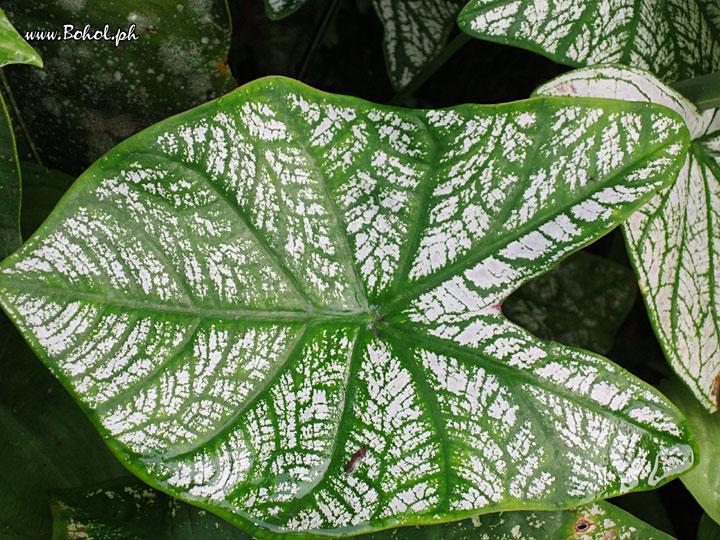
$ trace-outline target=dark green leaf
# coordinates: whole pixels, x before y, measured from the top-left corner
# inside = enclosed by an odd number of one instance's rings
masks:
[[[555,341],[605,354],[611,349],[616,331],[631,309],[635,299],[637,286],[632,270],[608,259],[585,253],[579,253],[570,257],[543,276],[529,282],[507,299],[502,308],[507,317],[542,339]]]
[[[104,0],[100,2],[85,2],[8,0],[3,5],[19,29],[26,31],[54,31],[64,36],[64,25],[74,25],[74,31],[80,32],[89,24],[92,34],[108,25],[108,35],[114,37],[118,31],[128,32],[132,24],[137,39],[116,43],[112,41],[32,40],[47,65],[43,71],[17,68],[7,73],[20,109],[45,165],[71,173],[78,173],[116,144],[146,126],[231,90],[235,85],[226,63],[230,37],[230,24],[225,0],[211,0],[200,2],[193,0]]]
[[[94,540],[218,540],[222,539],[251,540],[249,536],[209,513],[173,499],[136,481],[130,480],[83,489],[64,490],[53,493],[54,540],[75,540],[81,532]],[[430,526],[405,527],[351,538],[357,540],[557,540],[572,538],[576,540],[605,539],[630,540],[672,540],[666,535],[611,504],[601,502],[562,512],[508,512],[488,515],[473,519]]]
[[[64,389],[35,356],[3,315],[0,320],[0,456],[0,535],[4,540],[27,539],[45,540],[50,536],[51,522],[47,490],[79,486],[108,479],[126,473],[102,441],[94,428]]]
[[[698,466],[681,477],[683,483],[711,518],[720,524],[720,454],[719,450],[720,432],[720,413],[709,414],[694,398],[692,394],[680,380],[672,378],[666,381],[660,386],[661,390],[678,406],[688,420],[690,424],[697,443],[699,460]],[[720,388],[720,375],[717,383]]]
[[[605,100],[546,98],[493,106],[466,105],[434,111],[396,109],[320,92],[288,79],[266,77],[222,98],[167,120],[118,146],[78,179],[49,218],[23,248],[0,264],[0,301],[48,367],[67,385],[125,464],[150,485],[207,508],[258,536],[335,537],[406,524],[434,523],[505,509],[563,509],[623,492],[657,486],[687,469],[693,462],[691,435],[677,410],[651,388],[602,357],[539,340],[502,317],[496,306],[513,290],[617,225],[676,175],[688,145],[687,131],[677,114],[654,105]]]
[[[697,540],[720,540],[720,525],[711,519],[709,515],[705,514],[701,519],[700,524],[698,530]]]

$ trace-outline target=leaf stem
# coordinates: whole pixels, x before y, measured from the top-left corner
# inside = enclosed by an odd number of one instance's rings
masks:
[[[389,103],[391,105],[401,105],[419,89],[431,76],[451,58],[467,43],[472,39],[469,35],[461,32],[451,41],[446,46],[434,59],[427,64],[424,68],[406,87],[402,89],[393,97]]]
[[[671,84],[670,86],[692,101],[702,110],[720,107],[720,70],[716,72],[706,75],[680,81]]]
[[[297,71],[295,79],[302,80],[305,75],[311,60],[329,24],[337,12],[340,2],[339,0],[328,0],[328,7],[323,18],[318,27],[315,33],[312,41],[305,53],[304,57]]]
[[[26,126],[16,102],[10,86],[3,69],[0,69],[0,80],[1,80],[9,101],[15,113],[15,119],[17,120],[26,140],[35,159],[39,165],[44,166],[38,152]]]

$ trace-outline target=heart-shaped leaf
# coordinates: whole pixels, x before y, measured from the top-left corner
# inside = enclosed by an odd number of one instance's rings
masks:
[[[698,466],[681,477],[683,483],[711,518],[720,524],[720,452],[718,452],[718,442],[720,438],[720,414],[710,414],[700,406],[686,387],[674,378],[665,381],[660,386],[661,390],[681,409],[691,425],[698,447]]]
[[[89,2],[6,0],[3,5],[17,27],[26,32],[54,32],[63,39],[69,29],[68,39],[31,40],[45,60],[45,70],[15,69],[7,73],[21,112],[45,165],[77,175],[117,143],[153,123],[230,91],[236,86],[226,63],[230,40],[230,23],[225,0],[154,0],[108,0]],[[98,32],[106,34],[111,40],[70,40],[70,34],[93,36]],[[125,32],[129,39],[115,43],[114,39],[118,32]]]
[[[664,81],[677,81],[720,70],[720,5],[714,0],[644,0],[630,2],[626,0],[569,0],[562,2],[554,0],[470,0],[458,18],[458,22],[463,31],[475,37],[521,47],[546,56],[557,62],[574,66],[585,66],[602,63],[616,62],[650,70]]]
[[[690,131],[692,142],[683,168],[676,183],[654,197],[648,205],[640,209],[624,226],[629,253],[639,278],[642,292],[657,335],[671,366],[709,411],[718,410],[717,378],[720,374],[720,256],[718,250],[720,241],[720,108],[701,112],[689,101],[648,73],[641,70],[619,66],[597,66],[566,74],[539,88],[537,94],[607,97],[637,101],[651,101],[674,109],[682,115]]]
[[[523,282],[549,269],[561,258],[610,230],[675,176],[687,150],[688,134],[677,114],[659,106],[604,100],[546,98],[493,106],[465,105],[439,111],[403,110],[319,92],[289,79],[268,77],[151,128],[118,146],[79,178],[35,235],[0,265],[0,300],[34,349],[86,409],[122,462],[151,485],[211,510],[258,536],[337,537],[404,524],[434,523],[502,509],[562,509],[637,488],[657,486],[688,468],[694,459],[687,425],[672,405],[651,388],[601,357],[538,340],[502,317],[495,306]]]
[[[503,313],[510,319],[542,339],[554,341],[604,354],[611,350],[616,331],[631,309],[636,297],[636,280],[631,269],[605,258],[582,252],[568,258],[546,274],[527,283],[506,300],[502,306]]]
[[[135,480],[126,480],[83,489],[59,490],[53,493],[54,540],[76,540],[80,532],[95,540],[109,540],[133,538],[161,538],[165,540],[253,540],[250,536],[230,527],[227,523],[204,511],[170,498]],[[589,540],[593,539],[652,540],[672,540],[670,536],[657,530],[626,512],[606,502],[602,502],[583,506],[574,510],[551,512],[508,512],[488,515],[463,521],[418,527],[405,527],[351,538],[357,540],[524,540],[558,539]]]
[[[423,68],[439,54],[446,43],[457,15],[466,0],[372,0],[375,10],[384,27],[384,50],[389,77],[394,87],[398,89],[405,87],[421,72]]]

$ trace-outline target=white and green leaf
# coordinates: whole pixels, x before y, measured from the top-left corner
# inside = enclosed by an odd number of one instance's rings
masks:
[[[296,11],[305,4],[309,0],[265,0],[265,10],[268,17],[275,20],[288,16]]]
[[[466,0],[372,0],[375,10],[384,27],[384,49],[388,73],[393,86],[398,89],[405,87],[433,60],[440,54],[448,39],[458,13]]]
[[[713,0],[470,0],[458,18],[461,29],[474,37],[521,47],[544,55],[557,62],[577,67],[603,63],[620,63],[649,70],[665,81],[674,81],[706,74],[720,69],[720,4]]]
[[[648,73],[636,69],[617,66],[598,66],[568,73],[539,88],[537,94],[607,97],[636,101],[648,101],[667,106],[682,115],[690,131],[692,142],[683,167],[676,182],[654,198],[630,218],[624,227],[629,253],[639,278],[642,292],[657,335],[672,368],[690,388],[707,410],[714,411],[718,409],[718,392],[714,391],[716,377],[720,376],[720,216],[720,110],[713,109],[700,112],[692,103]]]
[[[658,486],[692,466],[693,448],[688,426],[673,405],[651,388],[600,356],[540,340],[505,319],[495,306],[521,284],[553,267],[560,259],[609,231],[675,177],[687,152],[688,132],[676,113],[652,104],[550,97],[492,106],[465,105],[443,110],[405,110],[323,93],[284,78],[266,78],[155,126],[119,145],[82,175],[31,239],[0,265],[0,302],[40,357],[84,407],[118,457],[148,484],[212,511],[259,537],[338,537],[407,524],[429,524],[507,509],[564,509],[631,490]]]

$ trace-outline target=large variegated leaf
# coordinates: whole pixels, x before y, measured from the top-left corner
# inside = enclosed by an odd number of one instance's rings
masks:
[[[398,89],[406,86],[421,72],[424,67],[440,53],[446,43],[456,17],[465,0],[373,0],[374,7],[384,27],[384,48],[387,67],[391,82]]]
[[[226,63],[230,42],[230,23],[225,0],[104,0],[100,2],[49,0],[39,2],[24,0],[5,0],[3,6],[17,27],[24,32],[64,32],[64,25],[73,25],[77,32],[89,25],[92,33],[108,24],[108,35],[114,36],[118,30],[128,32],[133,24],[135,38],[121,42],[60,39],[30,40],[45,59],[45,70],[14,69],[7,74],[20,109],[45,165],[77,175],[99,157],[122,140],[153,123],[228,92],[236,86]]]
[[[544,55],[557,62],[577,66],[616,62],[650,70],[665,81],[675,81],[709,73],[720,69],[720,4],[714,0],[470,0],[459,17],[459,24],[464,31],[475,37],[518,46]]]
[[[125,480],[88,488],[57,491],[53,493],[54,540],[76,540],[80,532],[95,540],[116,540],[134,538],[160,538],[168,540],[253,540],[250,536],[230,527],[227,523],[204,511],[170,498],[136,481]],[[670,536],[659,531],[628,513],[606,502],[599,502],[572,510],[553,512],[508,512],[488,515],[463,521],[428,526],[406,527],[353,537],[352,540],[561,540],[672,540]]]
[[[681,477],[682,482],[710,517],[720,524],[720,452],[718,452],[718,441],[720,441],[720,414],[710,414],[699,405],[687,388],[674,378],[663,382],[660,388],[683,412],[690,424],[698,446],[698,466],[691,471]]]
[[[151,485],[213,511],[259,536],[336,537],[398,525],[430,523],[506,509],[561,509],[633,489],[659,485],[691,466],[693,456],[688,427],[674,407],[648,386],[601,357],[537,339],[504,319],[495,306],[522,283],[552,267],[559,259],[608,231],[675,177],[687,149],[687,132],[678,115],[659,106],[603,100],[545,98],[497,106],[465,106],[433,111],[402,110],[322,93],[285,78],[266,78],[149,129],[118,146],[80,177],[33,237],[0,265],[0,301],[32,346],[88,412],[120,459]]]
[[[538,94],[608,97],[658,103],[678,111],[685,119],[693,140],[683,168],[675,184],[656,196],[624,225],[630,255],[640,280],[640,287],[656,332],[671,366],[710,412],[718,409],[718,394],[715,387],[716,377],[720,376],[720,232],[720,110],[714,109],[701,112],[689,101],[644,71],[617,66],[599,66],[569,73],[539,88]]]
[[[602,257],[582,252],[568,258],[546,274],[527,283],[506,300],[502,306],[503,313],[511,320],[544,340],[551,340],[603,354],[608,353],[612,347],[615,335],[620,325],[627,316],[636,298],[636,281],[632,269]]]

